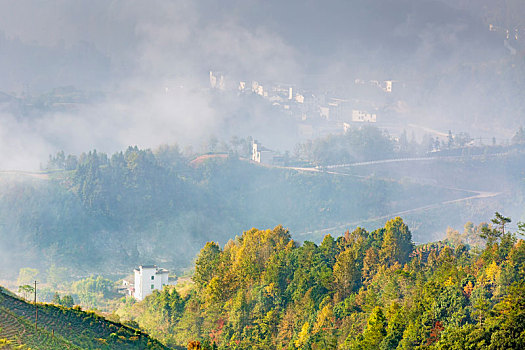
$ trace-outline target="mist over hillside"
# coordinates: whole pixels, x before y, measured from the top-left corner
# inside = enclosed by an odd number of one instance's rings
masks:
[[[523,348],[525,297],[525,128],[525,0],[194,0],[0,1],[0,348],[44,347],[161,348],[187,349],[294,348],[308,349]]]
[[[502,210],[520,220],[523,216],[523,194],[525,190],[521,165],[525,156],[521,144],[506,148],[486,147],[480,155],[442,156],[411,158],[385,143],[383,152],[390,155],[390,161],[363,151],[373,142],[377,145],[390,139],[373,130],[346,134],[344,139],[362,142],[361,148],[322,148],[326,140],[319,140],[314,152],[319,157],[333,157],[333,151],[344,161],[355,155],[359,161],[346,166],[333,167],[321,165],[308,167],[294,165],[295,158],[286,159],[283,165],[258,164],[241,156],[251,145],[250,140],[240,140],[235,144],[214,146],[223,151],[197,156],[183,154],[176,145],[144,150],[134,147],[109,155],[94,150],[77,156],[60,153],[50,158],[45,172],[0,172],[0,263],[2,276],[14,279],[21,267],[39,268],[45,277],[56,267],[66,268],[73,278],[98,273],[121,276],[129,272],[130,266],[146,263],[158,263],[179,272],[190,266],[200,247],[210,240],[225,243],[252,227],[263,228],[281,225],[289,229],[295,240],[319,242],[325,234],[342,232],[356,226],[368,228],[383,224],[391,218],[402,215],[413,232],[415,242],[422,243],[442,239],[449,227],[461,231],[467,222],[482,223],[495,211]],[[353,152],[344,158],[342,152]]]
[[[282,224],[304,239],[317,240],[327,230],[343,230],[352,225],[382,225],[389,215],[404,212],[418,242],[440,237],[448,224],[460,229],[465,221],[482,221],[502,208],[521,218],[522,150],[512,148],[523,143],[516,135],[523,134],[525,51],[521,22],[525,9],[518,1],[381,0],[287,1],[141,1],[37,2],[24,0],[0,4],[0,171],[45,169],[49,156],[61,151],[78,157],[78,164],[42,173],[1,173],[0,232],[4,262],[13,259],[27,264],[42,261],[85,268],[77,257],[86,250],[94,257],[111,257],[123,267],[156,257],[175,266],[186,265],[207,239],[226,240],[253,226],[264,228]],[[256,140],[291,163],[268,167],[249,164],[251,142]],[[323,167],[347,163],[436,156],[445,158],[433,163],[380,163],[345,169]],[[162,144],[179,145],[177,156],[185,159],[174,169],[153,155]],[[228,153],[228,162],[194,167],[191,160],[205,153]],[[125,156],[127,150],[144,156],[146,163],[141,174]],[[223,145],[243,139],[249,150],[241,155]],[[176,254],[160,244],[168,231],[171,245],[183,241]],[[378,142],[368,142],[364,135],[372,124]],[[150,234],[156,241],[137,250]],[[71,248],[67,254],[60,250],[61,244]]]
[[[155,147],[162,143],[178,142],[198,146],[212,134],[226,140],[232,135],[250,135],[279,150],[291,150],[295,143],[304,139],[284,116],[268,105],[227,95],[218,97],[209,88],[208,71],[221,71],[225,76],[225,84],[234,89],[240,80],[290,84],[302,88],[330,92],[333,97],[375,101],[372,106],[384,111],[382,121],[406,126],[410,123],[439,130],[467,131],[476,136],[507,140],[520,125],[523,112],[522,59],[523,41],[516,17],[525,10],[516,2],[495,3],[399,0],[317,2],[237,1],[210,2],[156,1],[146,3],[138,1],[42,2],[19,1],[0,3],[0,75],[0,90],[7,94],[0,104],[0,168],[36,169],[49,155],[61,150],[75,154],[94,148],[110,153],[134,144],[143,147]],[[44,108],[47,103],[56,106],[57,101],[49,102],[49,92],[68,85],[85,94],[99,94],[102,98],[79,101],[67,97],[59,108]],[[354,87],[355,79],[395,81],[392,95],[378,98],[375,93]],[[513,34],[505,45],[507,26]]]
[[[301,173],[293,170],[261,167],[232,157],[205,160],[202,164],[190,163],[174,150],[153,154],[150,150],[129,149],[109,156],[95,152],[84,154],[73,172],[61,172],[36,178],[24,174],[0,175],[2,186],[0,190],[0,237],[2,262],[15,261],[2,270],[6,274],[16,274],[19,268],[26,266],[66,266],[82,276],[99,270],[108,273],[125,273],[127,266],[148,262],[162,261],[173,269],[188,266],[202,244],[210,240],[225,242],[252,227],[267,227],[282,224],[299,233],[320,229],[342,222],[387,214],[391,212],[429,203],[435,199],[448,200],[465,196],[462,191],[445,191],[427,186],[389,182],[381,179]],[[424,187],[428,193],[414,200],[410,199]]]

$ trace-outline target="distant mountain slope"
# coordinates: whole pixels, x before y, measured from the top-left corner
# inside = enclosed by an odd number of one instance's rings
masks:
[[[161,155],[131,147],[125,152],[109,156],[94,151],[79,158],[79,164],[74,171],[50,174],[50,180],[0,177],[0,247],[11,247],[0,255],[0,270],[8,266],[15,279],[19,268],[38,265],[41,271],[52,265],[68,267],[77,275],[88,275],[95,272],[128,273],[131,266],[146,263],[160,263],[171,269],[189,266],[200,246],[211,240],[224,243],[252,227],[275,226],[281,222],[293,232],[305,232],[363,219],[380,216],[442,201],[466,197],[463,191],[442,189],[430,186],[386,180],[372,176],[337,175],[258,166],[234,157],[210,159],[195,167],[189,166],[187,159],[173,165],[163,163]]]
[[[49,304],[38,304],[38,329],[35,329],[35,306],[11,295],[0,286],[0,344],[13,348],[24,345],[32,349],[140,349],[168,349],[146,334],[117,323],[109,321],[90,312],[85,312],[78,309],[70,309]]]

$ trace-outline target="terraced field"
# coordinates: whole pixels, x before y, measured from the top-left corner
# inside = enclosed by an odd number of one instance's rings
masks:
[[[86,312],[79,309],[71,309],[48,304],[38,303],[38,328],[35,328],[35,306],[24,301],[12,295],[0,287],[0,349],[9,349],[13,348],[22,349],[26,348],[37,349],[168,349],[160,343],[142,332],[105,319],[91,312]]]
[[[13,347],[37,349],[41,348],[50,349],[82,349],[63,339],[60,335],[55,335],[42,328],[35,331],[34,324],[29,323],[26,319],[17,315],[6,308],[0,306],[0,339],[6,339],[4,348],[8,349]],[[0,350],[2,344],[0,341]]]

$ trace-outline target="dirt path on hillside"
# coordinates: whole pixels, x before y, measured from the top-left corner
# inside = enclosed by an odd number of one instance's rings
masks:
[[[41,179],[48,180],[49,178],[49,174],[45,172],[32,172],[28,171],[8,170],[2,170],[4,171],[0,171],[0,175],[22,176],[24,176]]]
[[[444,201],[419,207],[387,214],[386,215],[378,216],[346,223],[323,229],[303,232],[296,234],[300,236],[325,233],[326,232],[339,230],[350,227],[354,227],[364,223],[389,219],[404,215],[438,208],[445,205],[453,204],[471,200],[491,198],[501,195],[501,192],[478,192],[467,190],[466,191],[477,193],[474,195],[457,199]]]
[[[469,195],[456,199],[443,201],[410,209],[391,213],[384,215],[369,218],[346,223],[322,229],[298,233],[297,235],[301,236],[326,233],[326,232],[339,230],[350,227],[354,227],[364,223],[388,219],[413,213],[425,211],[438,208],[447,205],[459,203],[474,200],[491,198],[499,196],[503,192],[493,192],[479,191],[435,185],[431,186],[445,189],[461,191],[468,193]],[[326,170],[330,169],[357,166],[362,166],[395,162],[412,161],[420,161],[437,160],[440,158],[407,158],[403,159],[399,159],[385,160],[347,164],[336,165],[320,168],[288,167],[279,167],[298,171],[323,173],[341,176],[347,176],[359,178],[367,178],[367,176],[355,175],[339,172]],[[454,157],[443,157],[440,159],[447,158],[456,158]]]

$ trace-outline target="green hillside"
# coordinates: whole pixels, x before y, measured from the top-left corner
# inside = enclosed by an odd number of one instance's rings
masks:
[[[38,328],[35,329],[35,306],[12,295],[0,286],[0,348],[4,349],[167,349],[167,348],[141,331],[130,328],[120,324],[109,321],[91,312],[85,312],[75,308],[71,309],[48,304],[38,303]]]
[[[212,242],[206,244],[196,259],[193,289],[182,296],[172,287],[154,293],[139,303],[123,305],[118,312],[121,320],[129,318],[170,346],[183,346],[192,341],[199,341],[204,349],[345,349],[349,350],[390,349],[525,349],[525,242],[509,231],[508,219],[498,215],[491,225],[467,225],[463,234],[450,231],[446,241],[417,246],[412,243],[410,231],[401,218],[391,219],[385,226],[369,232],[360,227],[337,238],[327,235],[319,246],[309,241],[300,245],[293,241],[289,232],[280,226],[270,230],[251,230],[222,247]],[[521,234],[525,225],[519,224]]]
[[[77,275],[84,276],[94,273],[127,273],[130,266],[146,263],[161,263],[169,269],[189,266],[199,249],[210,239],[224,244],[236,234],[251,227],[272,227],[282,224],[297,233],[308,232],[367,218],[376,217],[442,201],[465,197],[469,194],[464,191],[383,179],[372,176],[352,176],[260,166],[239,158],[234,153],[197,162],[182,155],[176,147],[151,151],[130,147],[126,151],[108,155],[94,151],[77,157],[66,157],[62,154],[51,160],[50,165],[63,170],[43,174],[40,178],[16,175],[1,175],[0,180],[0,242],[9,242],[10,250],[0,255],[0,271],[7,265],[14,279],[19,268],[39,266],[41,272],[52,265],[70,268]]]

